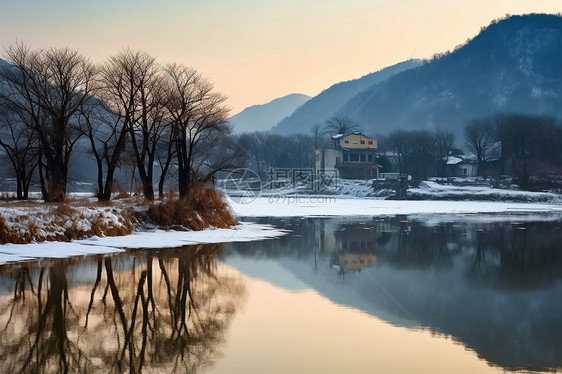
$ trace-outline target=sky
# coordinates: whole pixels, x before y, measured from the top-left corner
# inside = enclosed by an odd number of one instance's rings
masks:
[[[473,0],[462,2],[446,0],[148,0],[100,0],[92,1],[70,0],[0,0],[0,46],[5,47],[16,40],[24,42],[32,47],[72,47],[98,63],[126,47],[146,51],[162,62],[175,62],[192,66],[214,83],[216,89],[229,97],[228,102],[233,115],[250,105],[261,104],[291,93],[301,93],[313,96],[335,83],[356,78],[410,58],[430,58],[433,54],[447,51],[473,37],[493,20],[507,14],[548,13],[562,13],[562,0]]]

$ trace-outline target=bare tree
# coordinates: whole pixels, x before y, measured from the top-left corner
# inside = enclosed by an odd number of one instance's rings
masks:
[[[22,200],[27,200],[29,196],[29,188],[33,174],[38,162],[38,145],[32,128],[28,126],[26,119],[19,116],[24,113],[11,109],[9,104],[5,103],[0,96],[0,145],[4,149],[6,156],[9,160],[13,170],[16,180],[16,198]]]
[[[488,152],[493,145],[493,138],[494,128],[490,120],[486,118],[477,118],[469,121],[465,128],[466,144],[466,148],[476,156],[479,165],[478,174],[481,175],[486,158]]]
[[[66,48],[58,49],[32,50],[22,43],[14,43],[6,49],[7,60],[13,65],[9,68],[2,69],[1,76],[4,80],[8,89],[4,99],[18,112],[20,117],[25,117],[37,137],[40,151],[39,168],[42,190],[46,202],[59,202],[64,200],[66,195],[66,187],[70,157],[77,141],[82,134],[79,130],[77,118],[81,106],[90,99],[94,72],[93,65],[76,51]]]
[[[434,143],[436,155],[438,159],[439,172],[441,176],[445,176],[445,170],[448,159],[450,153],[453,149],[455,141],[455,137],[453,133],[445,130],[438,129],[433,132]]]
[[[165,114],[163,104],[164,88],[160,73],[161,69],[152,56],[142,52],[126,49],[111,58],[103,69],[103,78],[107,92],[106,101],[109,107],[121,117],[124,125],[130,136],[131,146],[133,151],[142,185],[145,199],[149,201],[154,200],[153,179],[153,167],[156,156],[156,149],[165,126]]]
[[[385,147],[388,151],[392,152],[396,158],[398,165],[398,169],[399,173],[403,174],[407,174],[409,171],[408,165],[408,161],[413,150],[411,140],[408,131],[402,130],[397,130],[387,135],[384,141],[381,141],[382,144],[386,144]]]
[[[174,163],[174,160],[176,156],[176,148],[174,145],[174,134],[172,126],[166,126],[161,137],[161,139],[157,147],[156,157],[160,168],[160,174],[158,186],[158,192],[160,200],[164,197],[164,188],[166,180],[171,167]]]
[[[323,143],[321,128],[321,124],[314,124],[311,130],[312,135],[313,139],[313,143],[314,149],[318,149]]]
[[[122,154],[126,146],[126,141],[128,133],[127,129],[124,125],[123,118],[117,113],[111,110],[103,101],[96,98],[82,107],[80,120],[83,121],[82,130],[89,140],[92,154],[96,162],[97,168],[97,196],[99,201],[110,201],[113,189],[115,172],[120,163]],[[102,96],[106,92],[105,85],[103,84],[95,91]]]
[[[243,133],[236,136],[236,141],[240,148],[243,149],[245,157],[246,167],[253,167],[256,173],[260,176],[265,176],[268,166],[265,161],[266,144],[267,133],[255,131],[250,133]]]
[[[191,68],[181,65],[174,64],[168,66],[165,70],[167,74],[167,95],[166,106],[170,122],[173,128],[172,132],[176,150],[178,173],[178,184],[180,199],[188,196],[191,183],[194,177],[198,179],[197,173],[202,171],[204,165],[206,170],[203,179],[210,179],[217,171],[227,169],[231,167],[236,157],[230,152],[223,153],[222,156],[212,162],[205,156],[214,154],[215,147],[221,144],[220,139],[230,134],[230,128],[226,120],[228,116],[228,109],[224,105],[226,97],[219,93],[214,92],[212,84]]]
[[[324,130],[326,134],[347,134],[355,132],[361,131],[360,127],[349,117],[333,117],[327,121],[325,127],[324,125]]]

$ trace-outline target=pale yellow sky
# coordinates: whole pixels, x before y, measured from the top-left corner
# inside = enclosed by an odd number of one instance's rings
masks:
[[[0,45],[4,46],[17,39],[36,47],[51,46],[70,46],[99,62],[125,46],[146,51],[164,62],[180,62],[194,67],[214,82],[217,89],[228,95],[233,115],[249,105],[260,104],[291,93],[317,94],[334,83],[355,78],[410,58],[427,58],[438,52],[446,51],[474,36],[493,19],[509,14],[562,12],[562,0],[474,0],[463,2],[436,0],[314,0],[310,1],[294,0],[103,0],[88,2],[74,0],[30,1],[0,0]]]

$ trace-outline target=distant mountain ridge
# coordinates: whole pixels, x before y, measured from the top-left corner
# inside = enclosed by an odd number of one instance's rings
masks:
[[[556,15],[532,14],[521,16],[514,16],[497,22],[493,22],[468,43],[452,52],[424,63],[422,67],[405,71],[392,77],[382,85],[373,87],[357,95],[337,111],[336,116],[349,116],[363,127],[368,133],[383,134],[395,129],[422,129],[445,128],[461,136],[465,124],[471,118],[490,115],[501,112],[514,112],[562,116],[562,17]]]
[[[234,127],[234,131],[239,133],[241,132],[264,131],[270,130],[272,127],[284,118],[290,115],[299,107],[309,100],[309,96],[302,94],[291,94],[274,100],[265,104],[252,106],[245,109],[241,112],[231,117],[229,120]]]
[[[280,121],[271,131],[282,134],[299,133],[308,133],[311,127],[317,123],[322,124],[327,120],[334,116],[337,111],[351,99],[359,93],[403,71],[422,65],[422,60],[409,60],[366,75],[360,78],[338,83],[333,85],[308,101],[287,118]]]

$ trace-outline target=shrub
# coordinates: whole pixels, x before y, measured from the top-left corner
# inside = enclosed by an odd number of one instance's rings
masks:
[[[156,224],[167,229],[179,229],[202,230],[208,227],[227,228],[238,224],[238,221],[233,217],[228,204],[220,193],[213,188],[198,183],[191,186],[189,195],[183,199],[168,199],[162,202],[152,204],[148,209],[148,218]]]

